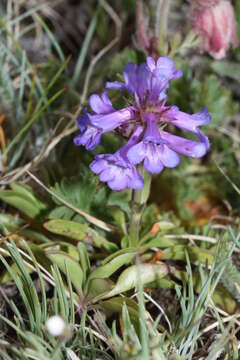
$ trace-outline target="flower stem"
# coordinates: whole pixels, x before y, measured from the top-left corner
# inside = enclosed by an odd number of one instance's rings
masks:
[[[170,4],[170,0],[158,0],[157,13],[157,18],[155,26],[155,35],[157,36],[158,40],[158,49],[160,54],[163,55],[166,53],[166,42],[168,23],[168,16]]]
[[[142,169],[142,174],[144,178],[144,186],[142,190],[135,190],[133,191],[132,202],[132,210],[130,222],[129,243],[130,248],[131,247],[137,247],[140,239],[139,240],[141,221],[142,215],[147,201],[150,193],[151,181],[151,174],[150,174]]]

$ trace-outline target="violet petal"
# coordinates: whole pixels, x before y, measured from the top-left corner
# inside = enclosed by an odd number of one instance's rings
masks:
[[[208,149],[206,143],[201,141],[195,141],[183,138],[169,133],[164,131],[161,131],[161,137],[168,142],[168,146],[174,151],[180,154],[191,157],[196,158],[200,158],[205,155]]]

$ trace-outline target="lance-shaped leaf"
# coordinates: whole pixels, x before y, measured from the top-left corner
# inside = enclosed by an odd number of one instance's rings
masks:
[[[95,279],[91,280],[90,287],[89,285],[88,292],[86,286],[84,289],[85,292],[87,292],[87,297],[89,301],[105,293],[110,292],[114,285],[114,283],[111,279],[107,278],[102,279],[98,278],[99,279]]]
[[[85,282],[87,278],[90,273],[91,270],[90,265],[89,256],[88,258],[87,250],[84,244],[79,242],[77,246],[78,253],[80,258],[81,267],[83,271],[83,281]]]
[[[125,303],[129,311],[129,314],[133,315],[137,320],[139,316],[139,313],[138,304],[133,300],[127,297],[115,297],[115,298],[103,301],[100,303],[94,306],[95,309],[103,309],[105,310],[107,314],[116,313],[114,312],[120,313],[122,312],[122,308]]]
[[[118,280],[114,288],[109,292],[97,298],[96,300],[109,298],[137,287],[140,282],[144,287],[148,284],[158,280],[162,278],[168,274],[168,266],[162,262],[157,264],[146,264],[134,265],[130,267],[123,271]]]
[[[55,220],[51,220],[45,223],[44,222],[44,227],[49,231],[55,234],[61,235],[78,241],[86,240],[95,246],[101,248],[103,248],[108,251],[113,251],[117,250],[117,245],[107,240],[86,224],[82,224],[72,221],[60,219]]]
[[[106,264],[103,265],[97,268],[92,272],[88,278],[88,287],[89,289],[89,284],[95,279],[102,279],[110,277],[110,276],[124,265],[129,264],[136,254],[137,253],[128,253],[126,254],[122,254],[113,259]]]
[[[11,186],[11,190],[0,190],[0,199],[5,202],[15,207],[25,214],[31,218],[37,218],[43,210],[46,210],[47,206],[36,197],[32,190],[30,186],[14,183]]]
[[[83,279],[83,272],[79,263],[73,258],[67,254],[63,252],[57,251],[48,250],[46,253],[47,257],[54,263],[52,264],[56,264],[62,272],[66,275],[66,267],[68,270],[69,276],[72,283],[77,290],[80,294],[82,293]]]
[[[155,247],[162,248],[166,248],[177,245],[177,241],[176,240],[167,238],[163,236],[158,235],[153,237],[151,238],[153,239],[149,239],[148,242],[144,242],[144,244],[141,248],[145,250]]]
[[[138,305],[135,301],[124,296],[120,296],[122,297],[117,297],[99,302],[99,303],[93,306],[93,308],[98,309],[102,309],[108,318],[108,316],[110,316],[115,313],[120,314],[122,314],[123,310],[123,307],[126,306],[131,322],[138,331],[139,331],[139,310]],[[148,315],[146,311],[146,316]]]
[[[189,255],[191,262],[193,262],[197,261],[204,264],[205,264],[207,260],[209,264],[212,264],[215,256],[214,251],[210,250],[206,250],[195,246],[180,245],[176,245],[168,248],[163,251],[163,260],[179,260],[186,261],[186,250]]]
[[[55,234],[60,235],[79,241],[83,240],[87,236],[89,229],[89,227],[85,224],[80,224],[72,221],[57,219],[59,220],[51,220],[45,223],[44,222],[44,227],[49,231]]]
[[[133,254],[133,256],[137,254],[139,249],[134,247],[127,247],[129,248],[122,249],[117,251],[112,254],[111,254],[102,261],[102,265],[104,265],[108,263],[114,259],[121,255],[129,254]]]

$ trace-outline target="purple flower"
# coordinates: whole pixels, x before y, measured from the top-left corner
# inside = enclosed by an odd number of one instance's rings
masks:
[[[105,91],[101,96],[101,97],[95,94],[92,95],[89,100],[90,106],[93,112],[94,113],[88,113],[84,108],[84,113],[78,120],[78,126],[81,133],[74,138],[74,142],[76,146],[84,145],[87,150],[92,150],[100,143],[102,134],[106,132],[112,131],[118,127],[123,123],[133,118],[133,109],[130,107],[119,110],[115,110],[112,106],[111,102]]]
[[[182,72],[174,67],[174,62],[169,57],[161,57],[156,61],[149,56],[145,63],[138,66],[132,62],[126,65],[123,72],[124,82],[107,82],[106,89],[126,90],[130,95],[131,99],[125,108],[118,110],[114,109],[105,91],[101,96],[95,94],[90,97],[89,101],[91,112],[84,111],[78,122],[80,133],[74,140],[75,144],[85,146],[87,150],[92,150],[100,143],[102,134],[118,129],[118,134],[130,140],[114,154],[105,154],[97,155],[89,167],[99,176],[100,180],[107,183],[110,188],[116,190],[121,190],[125,188],[140,189],[143,185],[143,180],[138,173],[136,165],[142,163],[148,172],[155,174],[161,172],[165,167],[170,168],[176,167],[180,160],[179,155],[195,158],[199,158],[205,155],[209,148],[209,140],[198,127],[208,124],[211,118],[205,107],[201,112],[194,114],[188,114],[181,111],[175,106],[166,105],[167,101],[167,91],[170,81],[181,76]],[[196,139],[192,140],[171,134],[165,127],[171,125],[195,135]]]
[[[142,132],[142,127],[137,127],[128,142],[114,154],[105,154],[97,155],[94,160],[90,165],[90,169],[95,173],[99,175],[99,179],[103,182],[107,182],[108,186],[113,190],[122,190],[126,188],[135,189],[142,189],[144,184],[143,179],[139,174],[135,166],[130,163],[126,155],[130,147],[137,142]]]
[[[203,108],[201,112],[194,114],[189,114],[179,111],[177,107],[174,106],[169,108],[165,114],[165,120],[170,122],[170,123],[183,130],[188,131],[195,134],[200,135],[200,133],[204,136],[198,128],[199,126],[206,125],[210,122],[211,118],[211,117],[206,108]],[[205,142],[208,143],[208,141],[206,137]]]
[[[142,141],[130,148],[127,155],[129,160],[132,164],[139,164],[144,160],[144,167],[151,173],[158,173],[162,171],[164,167],[172,168],[177,166],[179,162],[179,154],[195,158],[199,158],[205,155],[209,147],[209,143],[207,138],[196,126],[206,123],[210,121],[209,115],[205,109],[200,113],[191,115],[180,112],[176,107],[164,109],[164,106],[161,112],[157,114],[151,113],[145,113],[144,120],[146,123],[146,129]],[[199,141],[190,140],[173,135],[171,133],[158,129],[158,123],[163,124],[170,121],[173,124],[185,130],[188,130],[198,135]],[[185,121],[181,122],[183,118]]]
[[[206,144],[205,139],[207,137],[202,137],[202,132],[199,137],[200,141],[195,141],[183,138],[164,131],[161,131],[161,135],[162,139],[168,143],[168,147],[179,154],[190,157],[195,158],[200,158],[204,156],[208,149],[209,145],[208,141]]]
[[[146,130],[143,137],[142,141],[135,145],[130,148],[127,155],[129,160],[132,164],[138,164],[144,161],[144,167],[151,173],[158,173],[162,171],[165,166],[170,168],[178,166],[179,161],[179,157],[175,151],[171,149],[168,145],[168,141],[163,139],[161,136],[157,126],[157,121],[155,116],[152,112],[148,114],[145,114],[145,120],[147,123]]]
[[[206,108],[203,108],[201,112],[194,114],[189,114],[182,112],[175,106],[170,106],[163,110],[160,116],[160,122],[170,123],[175,126],[181,129],[181,130],[188,131],[192,133],[197,135],[201,143],[201,146],[205,148],[205,152],[201,156],[189,155],[186,156],[199,157],[204,156],[209,149],[210,146],[208,138],[200,131],[198,127],[203,125],[207,125],[210,121],[211,117]]]
[[[75,136],[74,141],[75,145],[79,146],[81,145],[85,146],[88,151],[93,150],[100,142],[102,134],[102,129],[96,127],[91,125],[89,117],[89,115],[86,110],[85,108],[84,111],[82,115],[78,120],[78,127],[80,131],[79,135]]]

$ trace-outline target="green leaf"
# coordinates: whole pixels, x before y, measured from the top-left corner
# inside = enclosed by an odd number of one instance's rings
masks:
[[[213,264],[215,256],[215,253],[212,251],[203,249],[196,246],[175,245],[168,248],[163,251],[163,260],[179,260],[186,261],[186,250],[189,255],[191,262],[193,262],[197,261],[204,264],[205,264],[207,260],[209,264]]]
[[[107,257],[102,261],[102,265],[104,265],[108,263],[114,259],[115,258],[119,257],[121,255],[126,254],[124,255],[128,254],[132,254],[134,256],[136,255],[139,250],[139,249],[133,247],[129,248],[131,247],[127,248],[125,248],[117,251]]]
[[[76,260],[69,255],[63,252],[50,250],[47,250],[46,253],[47,257],[55,264],[59,267],[62,272],[66,275],[66,265],[69,271],[69,276],[72,283],[79,293],[82,294],[83,278],[83,272],[80,265],[79,264]]]
[[[217,286],[212,296],[212,299],[215,305],[220,307],[221,308],[229,314],[233,314],[236,310],[237,306],[237,303],[233,298],[228,291],[224,289],[221,285],[217,285]],[[193,274],[193,278],[194,290],[199,294],[201,290],[202,285],[201,284],[201,280],[200,275],[197,271]]]
[[[106,210],[107,192],[105,188],[98,189],[98,181],[97,177],[92,174],[90,170],[81,165],[81,175],[62,179],[62,182],[56,183],[52,189],[54,193],[70,204],[77,208],[87,212],[93,214],[98,217],[106,216]],[[57,219],[59,218],[69,220],[75,220],[75,214],[72,210],[65,206],[61,203],[55,198],[53,200],[58,206],[49,213],[49,218],[53,219]],[[77,214],[78,222],[84,222],[84,218]]]
[[[74,211],[70,209],[63,205],[64,206],[59,206],[54,209],[48,214],[48,218],[51,219],[62,219],[69,220],[73,217],[74,213]]]
[[[88,258],[87,250],[84,244],[80,243],[78,243],[77,248],[79,255],[80,259],[81,267],[83,271],[83,275],[84,277],[83,281],[85,282],[90,273],[91,270],[90,265],[89,256]]]
[[[90,233],[89,234],[88,241],[90,241],[93,245],[97,247],[102,248],[109,252],[116,252],[114,251],[118,250],[118,246],[114,243],[107,240],[103,237],[96,231],[91,229]]]
[[[220,286],[217,286],[216,289],[213,294],[212,298],[215,305],[220,307],[229,314],[234,314],[237,309],[238,306],[236,301],[233,298],[228,292],[227,290]]]
[[[41,201],[37,198],[30,187],[26,185],[18,184],[14,183],[10,185],[12,190],[0,190],[0,199],[5,202],[15,207],[25,214],[31,218],[36,218],[40,215],[42,211],[46,210],[47,206]]]
[[[127,233],[127,229],[126,214],[121,210],[116,208],[112,208],[111,211],[111,215],[115,222],[115,223],[117,226],[122,232],[122,233],[126,235]]]
[[[42,17],[39,16],[37,12],[35,15],[35,19],[40,23],[41,27],[45,30],[45,35],[46,33],[48,37],[52,43],[54,48],[55,48],[56,53],[58,54],[59,58],[63,63],[64,61],[64,56],[63,52],[54,35],[49,28],[42,18]]]
[[[148,249],[153,247],[164,248],[165,248],[177,245],[178,243],[176,240],[164,237],[163,235],[155,235],[147,241],[142,246],[143,249]]]
[[[77,176],[69,178],[65,178],[59,183],[55,184],[52,190],[63,199],[75,206],[81,209],[89,212],[92,203],[96,194],[96,189],[97,181],[95,177],[92,177],[88,170],[86,168],[81,175],[82,176]],[[53,200],[58,204],[58,200],[54,199]]]
[[[121,192],[112,192],[109,197],[108,201],[108,205],[111,206],[113,206],[119,208],[129,216],[130,216],[131,211],[130,210],[129,203],[131,198],[130,194],[131,193],[127,191],[123,191]]]
[[[154,283],[149,283],[148,286],[150,288],[154,288],[171,289],[175,289],[177,285],[176,282],[167,277],[166,278],[158,279],[153,282]]]
[[[91,300],[95,298],[104,293],[108,292],[113,288],[114,284],[110,279],[101,279],[97,278],[99,279],[94,279],[91,281],[88,290],[86,287],[87,296],[88,300]]]
[[[39,209],[37,208],[31,203],[27,200],[22,197],[21,195],[14,192],[10,190],[4,190],[0,192],[0,199],[9,204],[15,207],[23,212],[30,217],[36,218],[39,214]]]
[[[118,280],[115,286],[109,293],[102,295],[101,299],[112,297],[121,293],[132,289],[137,287],[139,280],[143,286],[158,280],[162,278],[168,274],[168,268],[166,264],[162,263],[157,264],[144,264],[134,265],[130,267],[123,271]]]
[[[57,219],[59,220],[51,220],[45,223],[44,222],[44,227],[49,231],[55,234],[61,235],[75,240],[80,241],[87,237],[88,232],[90,229],[87,225],[83,224],[80,224],[72,221]]]
[[[139,324],[139,319],[138,304],[133,300],[123,296],[124,297],[117,297],[107,300],[103,301],[100,303],[94,306],[94,308],[101,309],[103,309],[106,314],[109,315],[114,314],[112,313],[117,313],[121,314],[124,303],[127,307],[131,321],[138,330]]]
[[[209,75],[205,81],[200,81],[195,78],[192,82],[192,90],[191,88],[193,110],[197,112],[205,105],[208,110],[212,116],[211,122],[208,126],[209,129],[223,124],[226,120],[228,118],[237,112],[238,106],[232,99],[232,93],[230,89],[223,86],[220,80],[214,75]]]
[[[10,282],[14,280],[13,279],[9,271],[7,269],[5,272],[4,270],[0,277],[0,282],[1,284],[5,284]],[[21,274],[20,270],[19,269],[17,264],[16,263],[12,263],[14,264],[9,265],[10,270],[11,268],[11,272],[15,277],[15,278]],[[33,270],[31,269],[26,265],[26,270],[29,274],[32,273]]]
[[[124,265],[129,263],[133,259],[136,254],[137,253],[125,253],[127,254],[122,254],[113,259],[106,264],[99,267],[93,271],[90,275],[88,279],[88,284],[94,279],[102,279],[110,277],[111,275]]]
[[[31,330],[35,329],[40,334],[42,311],[39,299],[37,293],[37,291],[31,278],[28,270],[14,242],[10,241],[12,242],[7,244],[7,248],[15,264],[18,266],[19,276],[16,276],[16,273],[13,273],[12,270],[4,259],[2,257],[1,259],[16,285],[21,295],[23,301],[26,307],[30,322]]]
[[[92,229],[86,224],[80,224],[76,222],[67,220],[58,219],[56,220],[51,220],[45,223],[44,222],[44,227],[49,231],[55,234],[61,235],[78,241],[86,240],[95,246],[101,248],[103,248],[108,251],[112,252],[118,249],[117,245],[107,240],[103,237],[96,231]]]
[[[228,61],[215,61],[211,63],[211,67],[217,74],[221,76],[225,76],[237,81],[240,82],[240,64]]]

